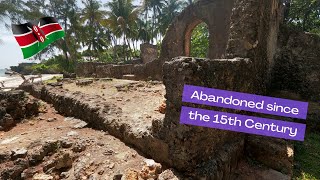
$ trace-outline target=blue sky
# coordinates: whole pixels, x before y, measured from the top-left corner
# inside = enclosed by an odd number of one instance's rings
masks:
[[[11,30],[6,29],[4,25],[5,24],[0,24],[0,38],[2,41],[2,43],[0,45],[0,69],[7,68],[9,68],[9,66],[14,66],[19,64],[17,63],[26,62],[34,62],[30,60],[24,60],[23,57],[21,50],[15,39],[12,34]],[[137,5],[141,3],[143,1],[141,0],[133,0],[134,4]],[[102,3],[106,3],[107,2],[111,0],[101,0]]]

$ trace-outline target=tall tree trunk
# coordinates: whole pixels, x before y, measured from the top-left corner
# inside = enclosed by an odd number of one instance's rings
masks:
[[[308,30],[306,26],[306,24],[308,20],[309,16],[311,12],[311,10],[308,10],[304,15],[302,27],[303,29],[303,31],[307,31]]]
[[[133,54],[132,50],[129,39],[127,39],[127,41],[130,53],[131,57],[130,55],[130,61],[132,59],[134,55]]]
[[[114,46],[113,47],[113,58],[115,58],[114,61],[117,61],[118,56],[117,58],[116,48],[117,46],[117,41],[116,37],[111,36],[111,38],[113,42]]]
[[[131,41],[133,49],[133,57],[137,56],[136,55],[136,49],[135,44],[135,40],[131,39]]]
[[[123,34],[123,45],[122,49],[123,49],[124,60],[126,61],[127,57],[126,48],[126,36],[124,32]]]
[[[153,15],[152,22],[153,20],[152,27],[152,42],[151,40],[152,44],[154,43],[155,33],[155,25],[156,11],[154,6],[153,8]]]
[[[64,45],[65,47],[63,48],[64,54],[66,59],[67,71],[70,71],[70,65],[68,56],[68,52],[67,37],[69,35],[65,35],[64,40]],[[67,17],[65,14],[64,21],[64,27],[65,25],[64,30],[66,33],[67,29]]]
[[[148,8],[146,8],[146,14],[145,18],[146,22],[145,27],[146,25],[145,29],[146,33],[148,32]],[[146,38],[146,42],[147,40],[149,44],[150,40],[151,39]]]

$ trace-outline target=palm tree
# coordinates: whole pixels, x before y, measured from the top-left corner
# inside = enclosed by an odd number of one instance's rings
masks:
[[[145,10],[145,14],[146,30],[149,26],[148,25],[148,15],[150,10],[152,12],[152,16],[151,21],[152,21],[151,32],[151,41],[153,44],[153,39],[157,37],[156,25],[158,22],[158,18],[156,18],[161,16],[162,11],[161,11],[164,5],[164,0],[144,0],[143,6],[144,12]]]
[[[148,30],[151,28],[147,26],[151,26],[146,24],[148,24],[148,23],[140,19],[138,19],[137,24],[137,39],[143,42],[144,43],[148,43],[150,42],[152,37],[151,38],[151,34]]]
[[[49,0],[45,7],[46,15],[52,16],[58,19],[63,28],[66,33],[66,34],[63,41],[58,41],[53,44],[53,48],[56,48],[62,51],[64,55],[66,62],[67,69],[70,71],[73,66],[71,66],[70,62],[74,64],[76,63],[77,55],[77,51],[80,47],[80,43],[78,34],[81,32],[80,27],[81,27],[79,21],[79,15],[78,13],[79,9],[76,0]]]
[[[86,37],[85,42],[84,40],[84,45],[88,47],[87,50],[93,54],[98,54],[96,53],[100,51],[107,47],[107,42],[105,42],[104,35],[104,30],[102,24],[104,20],[106,15],[106,11],[102,10],[101,9],[102,5],[98,1],[94,0],[86,0],[82,2],[85,6],[80,17],[80,19],[81,23],[85,24],[85,30],[84,37]]]
[[[105,22],[105,26],[110,28],[114,35],[119,38],[123,38],[122,43],[123,41],[123,50],[125,55],[125,48],[127,45],[132,53],[131,49],[130,42],[129,43],[130,34],[132,35],[133,34],[133,30],[136,25],[138,18],[138,17],[140,10],[139,8],[134,8],[133,3],[132,5],[132,0],[112,0],[112,1],[106,4],[109,8],[110,9],[107,13],[108,17]]]
[[[76,58],[76,56],[78,51],[81,47],[80,43],[84,41],[83,32],[83,27],[81,23],[80,22],[80,15],[81,15],[78,11],[78,7],[76,6],[68,13],[69,15],[69,21],[70,25],[68,31],[66,32],[66,36],[70,42],[68,42],[70,48],[69,49],[70,55],[75,62]]]
[[[7,7],[6,9],[7,5],[3,2],[5,1],[0,1],[0,24],[4,23],[4,19],[6,15],[6,13]],[[3,42],[0,38],[0,44],[4,43]]]
[[[3,15],[3,17],[9,18],[12,24],[13,23],[19,23],[23,18],[24,20],[24,16],[23,12],[25,11],[24,6],[23,8],[25,2],[22,0],[2,0],[2,1],[0,0],[0,16]],[[11,26],[5,22],[5,26],[8,28]]]
[[[184,2],[183,1],[183,6],[186,7],[192,4],[196,1],[198,0],[183,0]]]
[[[15,23],[17,19],[20,19],[20,16],[18,16],[19,12],[21,12],[21,7],[23,3],[23,1],[19,0],[14,1],[4,0],[0,1],[0,24],[4,24],[7,29],[11,28],[10,27],[10,25],[4,20],[8,18],[9,19],[13,22]],[[0,43],[4,42],[1,39],[0,38]]]
[[[159,27],[159,31],[163,37],[164,33],[165,34],[167,29],[175,17],[179,14],[182,9],[183,6],[183,2],[179,0],[166,0],[165,3],[165,5],[162,10],[163,15],[161,16],[160,17]]]
[[[9,5],[4,2],[6,1],[0,1],[0,22],[3,23],[4,23],[4,18],[7,14],[7,10],[9,6],[7,6]]]
[[[24,17],[24,21],[25,20],[29,22],[39,18],[47,15],[46,8],[47,8],[46,5],[47,5],[45,1],[46,0],[36,0],[32,1],[27,1],[24,3],[25,11],[23,12],[22,13]]]

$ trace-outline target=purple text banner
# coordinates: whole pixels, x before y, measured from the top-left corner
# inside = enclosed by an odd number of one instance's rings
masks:
[[[180,124],[192,125],[212,128],[252,134],[267,136],[300,141],[304,141],[306,125],[297,123],[275,120],[263,118],[235,114],[194,108],[186,107],[183,106],[181,110]]]
[[[308,107],[308,103],[306,102],[297,101],[284,99],[271,97],[257,95],[230,91],[201,87],[197,86],[185,85],[184,88],[182,100],[184,102],[188,102],[198,104],[202,104],[212,106],[234,109],[275,115],[302,119],[306,119]]]

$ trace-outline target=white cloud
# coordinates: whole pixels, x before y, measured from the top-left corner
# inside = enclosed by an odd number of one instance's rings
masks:
[[[17,43],[14,37],[12,36],[14,35],[9,36],[11,35],[7,35],[5,36],[1,36],[1,40],[6,44],[7,43]]]

